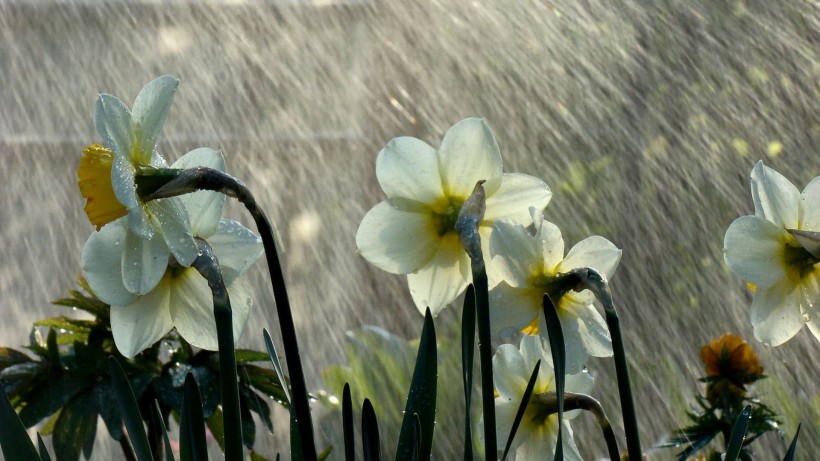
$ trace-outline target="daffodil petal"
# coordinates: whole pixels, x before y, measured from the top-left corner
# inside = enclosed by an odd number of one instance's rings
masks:
[[[514,222],[506,220],[496,220],[493,225],[493,230],[490,240],[490,255],[492,255],[493,263],[501,278],[513,287],[526,287],[531,277],[536,274],[540,274],[543,270],[543,263],[540,246],[526,228]]]
[[[411,296],[420,312],[424,313],[428,306],[433,316],[437,315],[444,307],[455,299],[467,286],[471,276],[469,257],[461,246],[458,236],[454,233],[448,233],[442,239],[439,247],[429,263],[414,273],[408,274],[408,283]]]
[[[81,262],[83,274],[99,299],[112,306],[125,306],[134,302],[137,296],[126,289],[123,283],[122,270],[121,264],[123,247],[125,239],[125,231],[122,220],[118,220],[105,225],[100,231],[92,234],[84,245],[81,258]]]
[[[801,222],[799,224],[799,229],[818,232],[820,231],[820,202],[820,175],[811,181],[805,188],[801,194],[800,209]]]
[[[484,120],[479,118],[468,118],[456,124],[446,133],[439,149],[439,167],[445,192],[449,196],[464,199],[472,193],[477,181],[485,180],[484,188],[487,196],[491,196],[501,186],[502,164],[500,152],[495,139],[490,129]]]
[[[559,263],[563,260],[565,247],[561,231],[556,225],[544,219],[541,211],[532,210],[533,216],[533,220],[536,230],[535,238],[539,243],[543,265],[543,272],[550,274],[554,274]]]
[[[222,213],[225,197],[222,193],[210,191],[199,191],[177,197],[188,211],[193,234],[203,239],[207,239],[216,232]],[[225,160],[221,152],[210,148],[199,148],[189,152],[172,164],[172,168],[187,169],[198,167],[205,167],[224,172],[226,168]]]
[[[438,230],[430,214],[399,210],[392,205],[390,201],[384,201],[372,208],[364,217],[357,231],[356,240],[359,253],[372,264],[388,272],[398,274],[409,274],[430,263],[439,246]]]
[[[532,372],[532,367],[528,369],[527,364],[519,349],[513,345],[509,344],[502,344],[497,349],[492,359],[494,382],[495,388],[502,397],[507,397],[520,398],[527,386],[529,378]]]
[[[264,249],[261,239],[250,230],[235,221],[229,220],[221,220],[216,231],[208,240],[221,266],[225,283],[230,286],[238,274],[244,273],[263,253]]]
[[[820,341],[820,264],[815,266],[813,271],[808,274],[801,280],[802,294],[803,299],[802,302],[804,313],[808,319],[807,324],[809,329],[818,341]]]
[[[538,335],[523,335],[520,341],[520,350],[521,354],[524,359],[526,368],[529,370],[528,379],[535,367],[536,363],[540,360],[541,364],[533,393],[542,393],[555,390],[555,384],[553,364],[549,343],[545,341]]]
[[[574,374],[581,371],[589,356],[598,357],[608,357],[613,355],[611,340],[606,324],[603,318],[593,305],[577,304],[570,298],[561,300],[559,314],[566,347],[566,369],[568,374]],[[565,298],[571,297],[574,293],[568,293]]]
[[[796,187],[786,178],[776,171],[766,166],[760,161],[754,167],[751,174],[751,186],[752,196],[755,208],[755,215],[759,217],[764,218],[781,227],[795,229],[798,225],[800,193]]]
[[[546,207],[551,198],[552,194],[548,186],[541,180],[532,176],[516,173],[507,173],[502,176],[500,188],[487,197],[484,219],[490,221],[501,218],[508,218],[525,225],[529,224],[531,218],[530,207],[541,211]]]
[[[494,401],[496,421],[496,434],[498,443],[501,447],[505,446],[521,402],[521,397],[509,396],[496,397]],[[511,446],[512,453],[521,443],[520,437],[517,434]],[[483,423],[481,425],[477,427],[483,427]]]
[[[133,107],[131,121],[136,140],[138,151],[134,153],[138,156],[136,160],[141,164],[150,164],[159,136],[168,114],[179,82],[176,78],[167,75],[158,78],[145,85],[136,98]]]
[[[193,237],[187,211],[177,198],[173,198],[161,199],[150,202],[146,205],[155,219],[155,226],[161,229],[162,236],[167,246],[179,264],[188,267],[198,255],[198,247]]]
[[[379,152],[376,163],[376,172],[378,180],[388,198],[401,197],[410,199],[423,203],[432,204],[444,197],[444,193],[439,172],[438,156],[434,148],[419,139],[408,137],[400,137],[392,139],[383,150]]]
[[[163,276],[169,260],[169,252],[165,243],[161,238],[149,239],[143,239],[132,232],[126,231],[125,236],[121,264],[124,286],[131,292],[139,295],[143,295],[154,289],[157,284]]]
[[[129,359],[157,342],[173,328],[169,307],[170,297],[170,283],[168,279],[163,279],[151,292],[138,298],[134,303],[126,306],[112,306],[110,313],[111,327],[115,343],[119,351]]]
[[[757,287],[751,307],[751,320],[754,327],[755,338],[764,343],[773,346],[781,345],[793,337],[802,327],[805,321],[801,314],[801,293],[787,278],[769,288]]]
[[[744,216],[735,220],[726,231],[724,242],[724,258],[728,266],[745,281],[750,282],[761,288],[769,287],[786,277],[783,259],[783,251],[789,236],[784,229],[763,218],[755,216]]]
[[[131,129],[131,113],[125,104],[117,98],[108,94],[100,94],[94,109],[95,125],[105,144],[114,153],[116,157],[122,157],[130,162],[134,141]]]
[[[599,236],[591,236],[579,242],[571,248],[567,255],[558,266],[557,272],[565,272],[574,268],[592,268],[609,278],[613,275],[617,267],[621,257],[622,251],[615,246],[611,241]]]
[[[213,295],[206,281],[195,269],[188,269],[177,275],[174,279],[174,288],[172,292],[171,309],[171,316],[178,333],[188,342],[197,347],[208,350],[218,350],[218,341],[214,314]],[[252,304],[248,285],[241,278],[236,280],[228,288],[231,305],[234,340],[239,338],[247,322]]]
[[[542,305],[543,291],[539,289],[515,288],[503,281],[489,292],[490,314],[490,322],[493,336],[505,338],[509,338],[518,333],[540,315]]]

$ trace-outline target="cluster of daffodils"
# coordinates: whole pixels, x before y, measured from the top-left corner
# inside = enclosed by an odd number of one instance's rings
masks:
[[[461,208],[479,181],[483,181],[487,207],[478,228],[490,291],[491,326],[496,337],[502,341],[521,337],[520,349],[511,344],[500,345],[494,359],[499,440],[505,441],[536,361],[550,363],[542,305],[543,294],[548,293],[553,298],[565,337],[566,352],[567,389],[585,392],[591,385],[591,377],[582,369],[589,357],[612,356],[611,340],[602,316],[593,305],[594,295],[586,290],[578,292],[557,289],[556,282],[561,275],[575,268],[593,268],[605,277],[613,276],[622,252],[605,238],[595,236],[581,241],[565,255],[563,238],[558,227],[544,219],[543,211],[551,199],[551,191],[543,181],[527,175],[504,173],[497,141],[483,119],[471,118],[459,122],[446,133],[438,150],[418,139],[407,137],[394,138],[378,155],[376,165],[377,178],[388,199],[368,211],[360,226],[356,238],[359,253],[372,264],[390,273],[407,275],[411,295],[420,313],[429,308],[434,316],[458,297],[472,279],[470,258],[461,243],[455,223]],[[557,415],[549,415],[541,402],[544,394],[555,390],[551,368],[543,365],[523,423],[515,437],[516,459],[542,459],[553,450],[558,431]],[[568,459],[579,459],[568,425],[564,420],[567,454]]]
[[[194,346],[212,350],[217,349],[216,329],[213,311],[212,293],[205,279],[191,266],[199,254],[198,240],[206,240],[218,260],[232,303],[234,337],[239,337],[247,321],[252,302],[243,274],[263,252],[261,241],[253,232],[234,221],[221,219],[224,196],[216,192],[200,191],[183,196],[146,201],[141,194],[141,184],[166,168],[181,170],[200,166],[225,171],[225,162],[221,152],[207,148],[194,149],[169,166],[157,149],[157,143],[178,85],[176,78],[165,76],[148,83],[139,93],[131,110],[115,96],[101,94],[94,108],[95,123],[104,145],[94,144],[85,149],[78,173],[80,191],[87,201],[85,209],[90,220],[97,228],[85,244],[82,254],[82,272],[97,297],[111,306],[111,326],[116,346],[123,355],[130,358],[157,342],[174,328],[181,337]]]
[[[751,316],[755,337],[763,343],[778,346],[792,338],[806,325],[814,336],[820,341],[820,176],[811,181],[801,193],[788,179],[760,162],[753,168],[751,175],[751,188],[755,214],[738,218],[728,228],[724,241],[724,256],[729,267],[753,288],[754,296],[751,308]]]

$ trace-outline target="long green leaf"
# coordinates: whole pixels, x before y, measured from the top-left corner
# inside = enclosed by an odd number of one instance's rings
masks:
[[[471,401],[473,382],[473,370],[475,346],[476,308],[475,288],[471,283],[467,288],[463,305],[461,330],[462,332],[462,358],[463,380],[465,404],[465,415],[464,420],[465,424],[464,441],[464,461],[473,461],[473,441],[471,421]]]
[[[138,461],[154,461],[149,443],[134,394],[129,384],[128,379],[117,359],[113,355],[109,359],[109,367],[112,379],[112,383],[117,397],[117,403],[133,447]]]
[[[751,405],[747,405],[738,417],[733,427],[731,435],[727,445],[727,451],[723,461],[736,461],[740,455],[743,445],[749,423],[751,419],[751,415],[752,409]]]
[[[39,453],[41,461],[51,461],[51,458],[46,447],[44,442],[39,432],[38,431],[37,437]]]
[[[30,439],[26,430],[17,414],[9,401],[5,392],[0,385],[0,428],[0,446],[6,460],[34,461],[40,461],[37,451]]]
[[[492,348],[489,307],[488,282],[483,260],[473,260],[472,268],[476,299],[476,309],[478,329],[479,356],[481,379],[482,403],[484,420],[485,450],[487,458],[496,458],[498,449],[496,429],[495,402],[495,390],[492,363],[493,352]]]
[[[154,400],[154,404],[152,407],[152,413],[157,425],[160,427],[163,439],[164,446],[165,460],[168,461],[175,461],[172,451],[171,444],[168,435],[167,428],[163,419],[158,402],[157,400]]]
[[[419,459],[425,461],[430,458],[435,422],[435,417],[437,386],[437,350],[435,330],[431,312],[428,308],[425,314],[424,326],[421,334],[415,367],[404,413],[395,459],[399,461],[407,460],[412,457],[415,426],[417,416],[421,426],[421,431],[419,453]]]
[[[290,406],[292,401],[285,379],[281,364],[273,342],[267,329],[263,329],[263,335],[268,354],[280,383],[287,399],[288,406]]]
[[[355,461],[355,453],[354,430],[353,421],[352,398],[349,383],[345,383],[343,391],[342,408],[342,418],[344,441],[345,461]]]
[[[180,461],[208,461],[205,431],[205,424],[202,404],[200,392],[195,379],[191,373],[186,375],[184,387],[184,396],[181,420],[180,421]]]
[[[793,461],[795,455],[798,438],[802,424],[799,424],[794,437],[786,454],[783,461]]]
[[[512,445],[513,440],[522,419],[527,408],[528,404],[536,383],[541,364],[541,360],[538,360],[535,366],[527,385],[517,412],[512,425],[510,431],[501,460],[504,461]]]
[[[558,414],[558,435],[555,450],[555,460],[559,461],[563,460],[562,425],[564,398],[564,392],[566,361],[565,346],[563,334],[556,308],[549,296],[546,293],[543,297],[543,307],[548,333],[554,368],[556,387]]]
[[[364,459],[366,461],[381,461],[381,456],[378,423],[374,409],[369,399],[365,399],[363,404],[362,413],[362,440]]]

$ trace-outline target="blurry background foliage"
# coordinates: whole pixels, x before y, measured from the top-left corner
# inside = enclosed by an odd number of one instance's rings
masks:
[[[73,286],[83,243],[91,232],[76,187],[75,171],[82,147],[98,140],[90,114],[97,94],[104,91],[130,100],[148,80],[170,72],[182,81],[159,147],[171,161],[197,146],[222,148],[231,172],[246,182],[277,224],[286,251],[282,255],[311,389],[322,389],[322,370],[345,361],[346,331],[373,324],[406,339],[419,335],[422,321],[411,301],[403,278],[380,272],[356,255],[354,237],[360,218],[383,198],[375,177],[375,155],[391,137],[408,134],[437,145],[448,126],[470,115],[485,116],[498,139],[507,170],[543,177],[555,193],[546,215],[563,229],[569,245],[592,233],[599,233],[625,250],[612,286],[621,314],[645,446],[660,439],[692,409],[701,371],[696,346],[727,331],[753,339],[749,316],[750,293],[722,262],[723,233],[733,219],[753,211],[747,176],[759,158],[801,187],[819,173],[820,101],[820,26],[816,6],[806,1],[623,0],[616,5],[590,1],[503,0],[496,2],[300,1],[89,1],[6,0],[0,4],[0,159],[0,252],[4,318],[0,344],[13,347],[27,343],[30,323],[57,314],[49,302]],[[770,377],[756,390],[782,418],[787,435],[802,421],[800,453],[820,452],[820,390],[814,358],[820,356],[820,346],[806,330],[780,348],[756,347]],[[263,350],[260,326],[274,326],[273,301],[261,263],[250,274],[258,303],[239,346]],[[596,396],[615,396],[614,372],[608,363],[592,362]],[[757,447],[762,460],[784,453],[786,443],[766,436]],[[438,433],[435,444],[444,453],[460,453],[459,436],[450,441]],[[331,440],[339,426],[336,419],[317,428],[321,439]],[[580,441],[582,455],[604,455],[602,444]],[[606,410],[618,422],[615,400],[603,399]],[[284,447],[285,423],[272,439]],[[437,322],[456,321],[456,309]],[[287,418],[286,412],[274,408],[274,417]],[[244,219],[234,205],[228,214]]]

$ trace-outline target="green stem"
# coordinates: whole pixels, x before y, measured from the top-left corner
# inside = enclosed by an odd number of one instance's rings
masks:
[[[606,321],[611,336],[620,398],[627,444],[628,458],[633,461],[638,461],[642,459],[642,453],[639,436],[637,420],[629,375],[628,368],[619,319],[605,277],[592,268],[583,268],[578,273],[581,279],[581,289],[588,289],[593,292],[604,308]]]
[[[615,460],[620,460],[620,454],[615,433],[600,403],[590,395],[565,392],[563,402],[564,411],[582,410],[590,412],[593,414],[601,430],[606,443],[610,459]],[[557,393],[551,392],[552,393],[540,394],[536,396],[547,408],[554,409],[551,413],[557,413],[558,409]]]
[[[264,245],[266,261],[269,269],[274,297],[284,345],[286,362],[290,373],[291,387],[299,437],[303,446],[302,452],[306,461],[313,461],[317,460],[309,401],[291,309],[288,298],[283,272],[280,264],[272,226],[249,190],[242,182],[223,172],[204,167],[183,170],[166,184],[149,195],[142,197],[144,201],[180,195],[198,190],[209,190],[219,192],[236,199],[244,205],[254,219]]]
[[[223,416],[223,421],[225,448],[225,459],[229,461],[242,461],[244,456],[243,451],[241,427],[241,418],[237,371],[235,357],[235,348],[233,335],[232,312],[228,292],[223,279],[218,262],[209,244],[203,240],[197,239],[200,254],[191,265],[207,280],[213,295],[214,310],[217,332]]]

